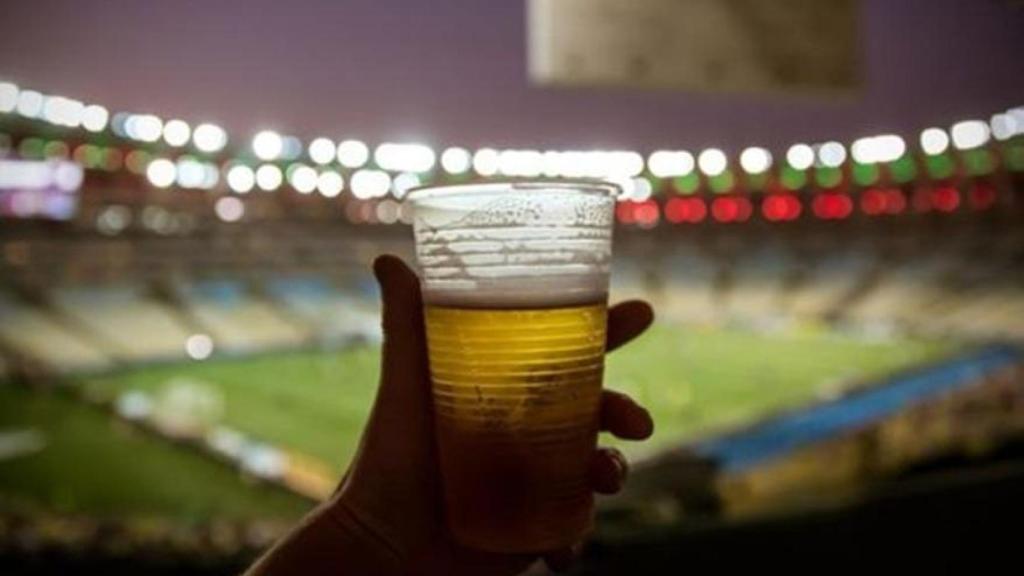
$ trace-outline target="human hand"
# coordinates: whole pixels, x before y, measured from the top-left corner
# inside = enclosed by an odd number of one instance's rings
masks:
[[[446,531],[439,465],[436,453],[429,372],[419,279],[400,259],[385,255],[376,260],[373,267],[382,293],[384,343],[378,393],[358,451],[335,496],[315,514],[300,531],[325,523],[351,537],[354,533],[379,561],[359,565],[364,572],[372,567],[375,573],[430,574],[518,574],[535,562],[538,556],[497,554],[462,547]],[[640,440],[650,437],[654,425],[648,412],[624,394],[606,390],[602,395],[601,428],[623,439]],[[607,351],[614,350],[642,333],[654,319],[649,304],[634,300],[609,308]],[[594,455],[591,471],[592,487],[596,493],[609,494],[620,491],[628,472],[624,456],[614,448],[598,448]],[[568,568],[575,554],[575,550],[551,550],[542,556],[549,566],[556,570]],[[351,567],[344,562],[321,562],[319,568],[302,565],[304,573],[328,573],[327,563],[340,570]],[[311,558],[317,554],[291,554],[294,558]],[[272,565],[274,552],[260,564]],[[285,563],[277,565],[282,571],[295,566]]]

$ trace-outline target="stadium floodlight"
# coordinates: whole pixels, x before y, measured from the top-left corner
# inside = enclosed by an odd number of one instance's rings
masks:
[[[402,199],[409,190],[418,186],[421,184],[421,179],[416,173],[406,172],[398,175],[393,179],[391,189],[392,194],[395,198]]]
[[[178,159],[176,169],[176,182],[179,187],[192,189],[197,188],[201,188],[207,177],[207,173],[203,164],[199,162],[194,158],[189,156],[184,156]]]
[[[996,140],[1003,141],[1007,140],[1024,130],[1024,126],[1018,125],[1018,121],[1016,117],[1009,113],[1002,113],[993,115],[990,121],[991,133]]]
[[[904,141],[899,135],[888,134],[857,139],[850,148],[853,159],[860,164],[870,164],[892,162],[902,157],[906,151],[906,146]]]
[[[126,122],[126,131],[129,138],[140,141],[151,143],[159,140],[162,134],[163,124],[162,120],[157,116],[150,114],[130,115]]]
[[[829,141],[820,145],[817,150],[817,155],[820,165],[830,168],[836,168],[840,166],[846,161],[847,155],[845,147],[840,143],[836,141]]]
[[[96,133],[101,132],[106,128],[109,118],[109,112],[105,107],[94,104],[85,107],[82,112],[81,125],[88,131]]]
[[[764,173],[770,169],[773,161],[771,153],[767,149],[755,146],[744,149],[741,154],[739,159],[741,168],[747,173],[755,175]]]
[[[169,146],[180,147],[188,143],[191,135],[191,129],[188,123],[179,119],[173,119],[166,122],[163,128],[163,139]]]
[[[695,159],[691,153],[683,150],[672,151],[668,150],[659,150],[652,153],[648,158],[647,162],[648,170],[655,176],[659,178],[666,178],[686,176],[693,172],[696,165]]]
[[[338,196],[342,191],[344,187],[344,181],[341,174],[333,170],[324,170],[318,175],[316,188],[323,197],[332,198]]]
[[[0,113],[10,113],[16,110],[19,99],[19,89],[17,85],[9,82],[0,82]]]
[[[161,188],[165,188],[169,187],[175,182],[177,169],[174,163],[168,159],[158,158],[150,162],[146,169],[146,175],[149,182],[154,186]]]
[[[375,164],[380,168],[396,172],[414,172],[421,173],[431,170],[435,162],[435,153],[430,147],[422,144],[406,143],[383,143],[376,148],[374,155]]]
[[[279,188],[283,181],[283,176],[281,170],[276,165],[270,164],[264,164],[257,169],[255,177],[256,184],[261,190],[268,191],[273,191]]]
[[[792,168],[798,170],[805,170],[809,168],[813,165],[815,156],[813,148],[807,144],[801,143],[792,145],[787,151],[786,158],[787,164]]]
[[[982,147],[990,140],[990,130],[989,126],[986,122],[979,120],[968,120],[954,124],[951,129],[951,136],[954,147],[960,150],[967,150]]]
[[[393,224],[399,220],[401,206],[398,202],[391,200],[384,200],[377,204],[375,211],[377,219],[381,224]]]
[[[243,194],[251,191],[255,184],[255,173],[249,166],[243,165],[234,165],[227,171],[227,183],[231,190],[237,193]]]
[[[365,165],[369,158],[369,149],[365,143],[359,140],[349,139],[339,143],[337,149],[337,158],[339,163],[343,166],[349,168],[358,168]]]
[[[492,176],[496,174],[499,168],[499,153],[495,150],[491,148],[482,148],[473,153],[472,164],[473,168],[476,173],[481,176]]]
[[[598,153],[603,157],[601,175],[610,176],[619,176],[634,177],[640,175],[644,169],[644,158],[638,153],[633,151],[619,150],[602,153]]]
[[[79,101],[61,96],[50,96],[45,99],[42,112],[42,118],[46,121],[55,125],[74,128],[80,125],[82,118],[82,113],[84,109],[84,104]]]
[[[17,96],[17,102],[15,108],[19,115],[29,118],[37,118],[42,112],[44,104],[44,96],[39,92],[32,90],[21,90]]]
[[[352,176],[350,184],[353,196],[359,199],[366,199],[386,196],[389,190],[391,185],[391,178],[387,173],[379,170],[364,169],[356,171]]]
[[[541,152],[534,150],[504,150],[498,153],[498,173],[506,176],[523,177],[532,177],[540,174],[543,166],[543,156]]]
[[[928,155],[938,155],[944,153],[948,148],[951,140],[945,130],[933,126],[922,131],[920,135],[920,145],[922,150]]]
[[[256,134],[253,138],[251,147],[254,153],[259,159],[267,161],[277,159],[282,153],[284,146],[284,142],[280,134],[271,130],[265,130]]]
[[[314,191],[317,187],[318,176],[316,170],[306,165],[296,165],[289,170],[288,179],[291,186],[298,192],[302,194],[308,194]],[[332,158],[333,156],[333,145],[332,147]]]
[[[706,176],[713,177],[720,175],[728,168],[728,160],[725,154],[722,150],[715,148],[709,148],[702,151],[698,157],[697,161],[698,167]]]
[[[648,179],[641,177],[637,177],[633,178],[629,178],[632,184],[632,189],[630,195],[630,200],[637,202],[642,202],[650,199],[653,193],[653,189],[652,185]]]
[[[308,147],[308,154],[311,160],[317,164],[324,165],[331,163],[336,158],[336,147],[333,141],[324,137],[320,137],[313,140]]]
[[[241,219],[244,214],[244,204],[239,198],[232,196],[224,196],[217,200],[214,207],[215,213],[220,220],[226,222],[235,222]]]
[[[471,157],[467,149],[459,147],[452,147],[445,150],[441,156],[441,165],[445,172],[452,174],[462,174],[468,171],[471,166]]]
[[[204,123],[197,126],[193,132],[192,137],[195,147],[202,152],[213,153],[220,151],[226,146],[228,140],[226,131],[219,126],[211,123]]]

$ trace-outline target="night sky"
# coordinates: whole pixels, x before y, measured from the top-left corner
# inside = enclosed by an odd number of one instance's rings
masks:
[[[849,139],[882,131],[914,133],[924,126],[980,116],[1024,103],[1024,10],[993,0],[864,0],[862,29],[866,82],[861,94],[833,100],[805,96],[721,95],[613,89],[559,89],[531,87],[526,80],[524,5],[513,0],[254,0],[248,1],[4,0],[0,20],[0,77],[45,92],[60,93],[124,110],[223,123],[236,138],[266,127],[305,137],[418,140],[439,145],[522,147],[701,147],[715,144],[732,151],[751,143],[779,147],[797,140]]]

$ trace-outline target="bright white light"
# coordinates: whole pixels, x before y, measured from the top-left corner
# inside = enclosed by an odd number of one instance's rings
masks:
[[[176,168],[174,163],[167,159],[160,158],[151,161],[147,167],[146,172],[147,178],[152,185],[161,188],[166,188],[170,186],[175,182],[176,176]]]
[[[264,164],[257,169],[255,178],[257,186],[264,191],[273,191],[280,187],[283,181],[283,176],[281,171],[276,165],[270,164]]]
[[[742,168],[747,174],[762,174],[771,168],[773,159],[771,154],[767,149],[759,147],[748,147],[742,151],[739,161]]]
[[[109,112],[102,106],[94,104],[85,107],[82,113],[81,125],[90,132],[100,132],[105,129],[109,118]]]
[[[60,162],[54,170],[53,179],[54,184],[59,188],[66,191],[73,191],[78,189],[81,185],[84,179],[84,170],[80,165],[70,162]]]
[[[668,178],[688,175],[695,169],[695,160],[692,154],[686,151],[679,151],[659,150],[654,152],[648,157],[647,164],[649,171],[655,176],[659,178]]]
[[[318,175],[315,169],[304,165],[300,165],[291,170],[289,174],[289,182],[296,191],[303,194],[308,194],[314,191],[317,187],[317,183]],[[332,147],[332,158],[333,156],[333,145]]]
[[[315,139],[309,144],[308,151],[309,156],[312,161],[318,164],[323,165],[331,163],[334,159],[336,155],[336,149],[335,145],[330,139],[321,137]]]
[[[716,148],[711,148],[703,150],[698,157],[698,168],[706,175],[712,177],[720,175],[727,169],[728,161],[724,152]]]
[[[283,151],[284,143],[282,137],[276,132],[269,130],[265,130],[256,134],[252,141],[252,149],[256,156],[263,160],[273,160],[279,157]]]
[[[488,148],[483,148],[476,151],[473,156],[472,161],[473,168],[478,175],[482,176],[492,176],[496,174],[499,168],[499,154],[496,150]]]
[[[923,130],[920,135],[920,145],[923,151],[928,155],[938,155],[943,153],[948,149],[950,142],[949,136],[943,129],[934,127]]]
[[[185,345],[185,350],[189,357],[195,360],[203,360],[209,357],[213,353],[214,345],[211,337],[205,334],[193,334],[187,338]]]
[[[132,216],[131,210],[125,206],[119,205],[111,205],[101,210],[98,215],[96,221],[96,227],[103,234],[111,236],[118,234],[131,224]]]
[[[129,137],[144,142],[156,142],[162,136],[163,123],[161,119],[154,115],[147,114],[135,115],[129,117],[126,124],[126,130]]]
[[[227,177],[227,182],[229,187],[236,193],[246,193],[252,190],[255,184],[255,176],[254,172],[250,167],[243,165],[235,165],[228,170]]]
[[[462,174],[469,170],[471,166],[471,157],[469,153],[466,149],[458,147],[452,147],[445,150],[441,156],[441,166],[448,174]]]
[[[847,153],[845,148],[841,143],[834,141],[829,141],[819,146],[817,153],[820,164],[825,167],[834,168],[841,166],[845,161],[847,157]]]
[[[1008,113],[1000,113],[992,116],[990,123],[992,136],[997,140],[1004,141],[1011,138],[1024,128],[1017,125],[1017,119],[1012,115]]]
[[[235,222],[241,219],[244,214],[244,203],[236,197],[232,196],[225,196],[217,200],[214,209],[217,216],[221,221],[228,222]]]
[[[619,150],[605,153],[598,153],[606,160],[603,162],[605,166],[603,170],[605,176],[638,176],[644,171],[644,159],[638,152]]]
[[[192,158],[186,157],[178,158],[176,169],[176,181],[178,186],[184,188],[201,188],[206,178],[206,171],[204,165]]]
[[[178,147],[183,146],[188,143],[191,135],[191,128],[185,121],[178,119],[174,119],[167,121],[163,128],[163,138],[166,143],[172,146]]]
[[[45,99],[42,115],[46,121],[56,125],[68,127],[76,127],[81,123],[84,105],[79,101],[59,96],[51,96]]]
[[[19,91],[18,86],[12,83],[6,82],[0,82],[0,113],[9,113],[14,111],[17,108]]]
[[[317,189],[323,197],[332,198],[337,196],[343,191],[344,183],[342,176],[337,172],[333,170],[325,170],[319,174],[317,181]]]
[[[227,134],[222,128],[214,124],[208,123],[204,123],[196,127],[192,136],[195,147],[201,151],[209,153],[220,151],[227,143]]]
[[[797,170],[805,170],[811,167],[814,162],[814,150],[807,144],[800,143],[792,146],[788,149],[786,156],[786,161],[789,166]]]
[[[989,141],[990,135],[990,130],[988,124],[979,120],[969,120],[954,124],[951,130],[951,134],[953,145],[959,150],[966,150],[980,147],[984,145]]]
[[[633,186],[630,193],[630,200],[639,202],[648,200],[651,196],[653,192],[653,187],[648,179],[640,177],[630,179]]]
[[[356,171],[352,176],[350,182],[352,193],[357,199],[365,199],[377,197],[381,197],[387,194],[390,188],[391,180],[388,174],[384,171],[365,169]]]
[[[36,118],[42,113],[44,102],[44,98],[42,94],[36,91],[30,90],[23,90],[17,95],[16,111],[21,115],[30,118]]]
[[[337,150],[337,158],[339,163],[348,168],[357,168],[362,166],[369,160],[369,148],[362,141],[352,139],[339,142]]]
[[[498,172],[507,176],[521,176],[525,177],[536,176],[541,173],[543,161],[543,156],[539,151],[529,150],[506,150],[499,153],[498,160]]]
[[[409,190],[420,185],[421,181],[418,175],[414,173],[406,172],[398,175],[393,179],[391,190],[393,195],[399,199],[403,198]]]
[[[905,154],[906,148],[904,140],[900,136],[889,134],[863,138],[856,140],[851,147],[851,153],[855,161],[862,164],[870,164],[884,162],[891,162],[899,159]]]
[[[435,162],[435,152],[428,146],[420,144],[396,143],[383,143],[377,147],[374,153],[374,159],[377,166],[389,171],[426,172],[432,168]]]

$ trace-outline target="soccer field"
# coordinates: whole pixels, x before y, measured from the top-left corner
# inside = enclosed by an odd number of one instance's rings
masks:
[[[836,390],[841,381],[859,381],[936,357],[949,347],[939,343],[915,341],[872,343],[828,333],[793,333],[765,335],[741,331],[656,325],[647,335],[609,357],[606,386],[628,392],[651,409],[658,429],[650,443],[626,446],[635,457],[696,434],[743,423],[766,413],[807,402],[821,394]],[[226,424],[253,436],[320,459],[339,475],[354,452],[375,391],[378,366],[378,349],[368,346],[340,352],[302,352],[243,359],[223,359],[183,365],[153,367],[87,380],[86,384],[93,392],[112,396],[126,390],[158,391],[164,386],[185,381],[210,387],[224,396]]]

